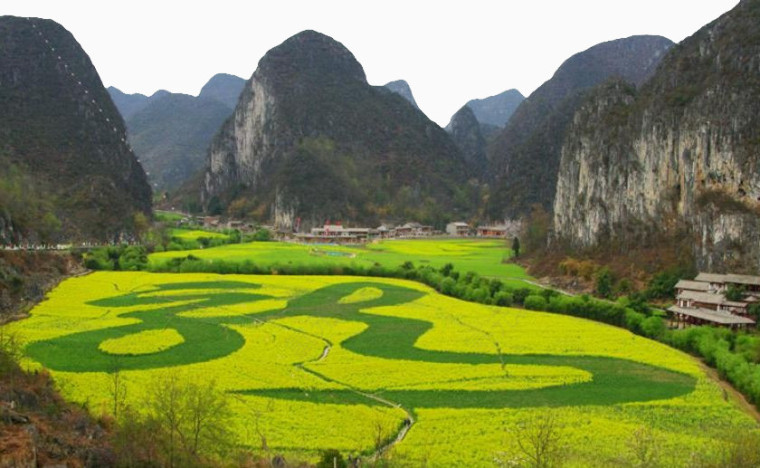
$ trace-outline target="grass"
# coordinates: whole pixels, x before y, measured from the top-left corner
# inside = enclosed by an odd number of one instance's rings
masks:
[[[154,210],[154,217],[156,221],[163,222],[176,222],[181,220],[185,217],[183,215],[172,211]]]
[[[473,271],[484,277],[500,278],[503,282],[520,287],[531,287],[525,280],[533,280],[520,265],[503,262],[513,255],[503,241],[474,239],[422,239],[417,240],[385,240],[359,247],[332,245],[313,245],[278,242],[257,242],[242,244],[233,244],[207,249],[177,252],[161,252],[150,255],[149,262],[155,267],[170,259],[190,255],[206,260],[221,260],[229,262],[251,261],[257,264],[275,267],[279,265],[357,265],[369,267],[375,264],[390,267],[396,267],[408,261],[418,265],[428,265],[439,268],[451,262],[457,271],[462,273]]]
[[[177,238],[185,240],[197,240],[200,238],[216,239],[214,238],[226,239],[230,237],[228,235],[221,232],[213,231],[208,231],[196,229],[190,229],[174,228],[170,230],[170,236],[173,238]]]
[[[509,432],[531,418],[552,412],[562,424],[564,440],[571,443],[574,466],[625,464],[629,435],[642,425],[656,432],[669,466],[687,466],[691,452],[717,450],[736,433],[757,430],[757,424],[737,407],[689,356],[621,329],[581,319],[536,312],[479,305],[443,296],[420,284],[401,280],[348,277],[161,274],[138,272],[101,272],[65,281],[31,312],[30,318],[10,325],[10,331],[24,339],[27,368],[48,367],[67,398],[87,404],[94,412],[110,410],[109,373],[120,369],[130,405],[141,405],[152,382],[169,371],[195,379],[214,379],[228,394],[237,419],[231,428],[240,444],[256,449],[263,433],[272,452],[316,459],[319,451],[330,446],[352,454],[371,453],[378,431],[393,434],[411,411],[417,420],[405,440],[394,451],[393,456],[412,466],[490,466],[499,454],[516,450]],[[183,336],[164,348],[151,344],[130,355],[133,340],[177,335]],[[119,343],[127,353],[115,356],[98,348],[101,343]]]

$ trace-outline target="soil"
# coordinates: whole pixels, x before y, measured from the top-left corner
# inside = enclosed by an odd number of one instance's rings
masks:
[[[77,255],[66,252],[50,251],[0,251],[0,324],[25,317],[32,306],[44,299],[45,295],[57,285],[63,278],[86,272],[81,263],[81,259]]]

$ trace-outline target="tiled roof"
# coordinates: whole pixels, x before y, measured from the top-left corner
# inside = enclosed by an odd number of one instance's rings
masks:
[[[703,291],[705,292],[709,290],[709,283],[707,282],[687,280],[679,280],[675,287],[677,289],[681,289],[695,291]]]
[[[704,273],[700,272],[694,280],[697,281],[719,283],[729,283],[751,285],[760,285],[760,277],[758,276],[731,274],[724,274]]]
[[[738,324],[747,324],[751,325],[756,323],[751,319],[726,312],[699,308],[684,308],[676,306],[672,306],[667,310],[674,313],[678,313],[694,317],[702,320],[706,320],[711,322],[725,325]]]

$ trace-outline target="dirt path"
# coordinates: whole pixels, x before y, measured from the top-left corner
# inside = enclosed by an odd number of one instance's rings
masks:
[[[375,461],[389,451],[397,444],[403,441],[408,432],[416,422],[413,412],[401,405],[401,404],[361,390],[349,384],[331,378],[305,366],[310,363],[320,362],[327,358],[332,348],[333,344],[331,341],[324,337],[307,332],[294,327],[270,321],[257,321],[260,323],[266,323],[277,326],[321,340],[325,345],[319,357],[309,360],[292,364],[294,366],[304,372],[311,374],[326,382],[335,383],[344,386],[347,390],[371,400],[375,401],[385,406],[402,410],[406,416],[402,424],[394,436],[390,438],[383,446],[377,447],[373,453],[367,457],[371,461]]]
[[[711,378],[720,385],[724,392],[724,398],[733,400],[746,412],[752,416],[760,424],[760,411],[752,404],[737,390],[728,382],[722,379],[717,371],[710,367],[700,360],[698,360],[700,366],[707,374]]]

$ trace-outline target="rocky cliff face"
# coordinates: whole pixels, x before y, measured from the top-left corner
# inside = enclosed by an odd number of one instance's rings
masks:
[[[0,164],[0,242],[85,239],[110,239],[132,232],[134,213],[139,212],[149,215],[151,208],[151,191],[142,168],[127,145],[124,124],[87,55],[68,31],[50,20],[4,16],[0,18]]]
[[[342,44],[314,31],[304,31],[265,54],[243,91],[234,114],[223,126],[210,147],[202,197],[205,206],[210,212],[221,207],[242,209],[288,226],[298,217],[306,223],[321,223],[327,218],[376,223],[379,219],[413,217],[430,221],[439,213],[450,211],[456,216],[452,200],[455,188],[465,180],[464,162],[445,132],[397,95],[368,85],[362,67]]]
[[[637,85],[643,83],[654,71],[665,53],[673,44],[670,40],[657,36],[635,36],[603,43],[573,56],[563,63],[551,79],[542,85],[519,106],[503,131],[497,135],[488,147],[489,171],[492,175],[493,193],[487,210],[492,218],[516,217],[528,213],[533,204],[540,204],[547,210],[551,209],[554,199],[561,148],[567,126],[571,123],[574,113],[585,98],[585,93],[595,86],[612,77],[619,77]]]
[[[639,92],[620,82],[610,83],[598,90],[576,113],[563,148],[554,211],[554,229],[557,239],[579,247],[592,247],[612,240],[624,246],[664,234],[673,238],[681,236],[693,245],[698,268],[713,270],[757,271],[760,267],[760,111],[760,0],[742,1],[734,10],[705,27],[670,51],[654,76]]]
[[[414,97],[411,89],[408,83],[404,80],[397,80],[388,83],[383,87],[391,91],[400,95],[410,102],[414,107],[420,109]]]
[[[470,107],[466,105],[461,108],[452,118],[446,128],[454,142],[458,146],[470,172],[474,177],[483,178],[487,167],[486,150],[486,140],[481,129],[481,125]]]
[[[526,98],[516,89],[511,89],[487,98],[470,100],[466,105],[473,110],[476,118],[481,124],[493,126],[502,128],[506,125],[518,107]]]

